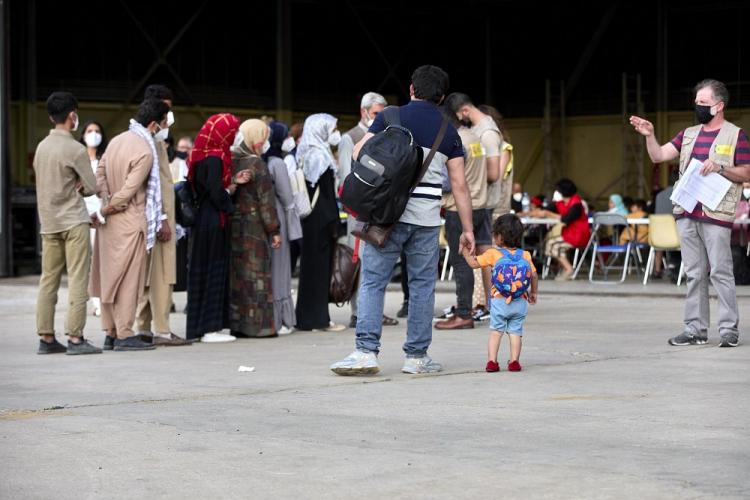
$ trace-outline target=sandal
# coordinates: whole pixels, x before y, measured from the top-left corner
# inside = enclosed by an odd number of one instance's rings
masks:
[[[383,315],[382,325],[385,326],[395,326],[399,324],[399,321],[393,318],[391,318],[385,315]]]

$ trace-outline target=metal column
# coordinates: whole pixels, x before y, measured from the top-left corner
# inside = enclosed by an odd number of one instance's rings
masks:
[[[10,79],[8,70],[9,66],[8,38],[9,24],[8,0],[0,0],[0,26],[2,30],[0,34],[0,174],[0,276],[4,277],[12,275],[12,238],[10,222],[10,168],[8,124],[9,86]]]
[[[291,4],[290,0],[277,0],[276,29],[276,119],[283,121],[291,126],[293,118],[292,113],[292,90],[291,19]]]

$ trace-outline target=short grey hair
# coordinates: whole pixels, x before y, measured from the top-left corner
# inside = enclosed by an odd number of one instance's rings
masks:
[[[729,102],[729,93],[727,89],[725,84],[717,80],[713,79],[704,79],[697,84],[694,88],[694,95],[703,88],[710,87],[715,97],[719,101],[724,102],[726,108]]]
[[[387,106],[387,102],[385,98],[381,94],[374,92],[368,92],[362,97],[360,107],[361,108],[369,109],[371,107],[375,104],[379,104],[383,106]]]

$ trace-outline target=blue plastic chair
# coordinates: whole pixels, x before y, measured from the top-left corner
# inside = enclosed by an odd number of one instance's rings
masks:
[[[639,259],[636,253],[636,245],[632,231],[625,216],[613,213],[598,213],[593,216],[593,223],[592,234],[587,249],[592,251],[589,273],[589,282],[596,283],[614,284],[624,282],[631,262],[637,263]],[[630,236],[629,240],[625,245],[615,244],[602,244],[599,233],[600,229],[608,227],[614,228],[621,226]],[[621,267],[615,263],[623,255],[622,272],[619,282],[608,281],[607,277],[610,270]],[[594,275],[597,259],[605,278],[595,281]],[[606,261],[601,254],[608,254]],[[635,267],[639,274],[640,270],[637,265]]]

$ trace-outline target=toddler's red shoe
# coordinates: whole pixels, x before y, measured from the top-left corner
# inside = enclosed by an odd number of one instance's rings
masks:
[[[500,370],[499,364],[495,361],[489,361],[487,362],[486,369],[487,372],[499,372]]]
[[[520,363],[516,360],[517,361],[509,361],[508,364],[508,371],[517,372],[522,370],[522,367]]]

